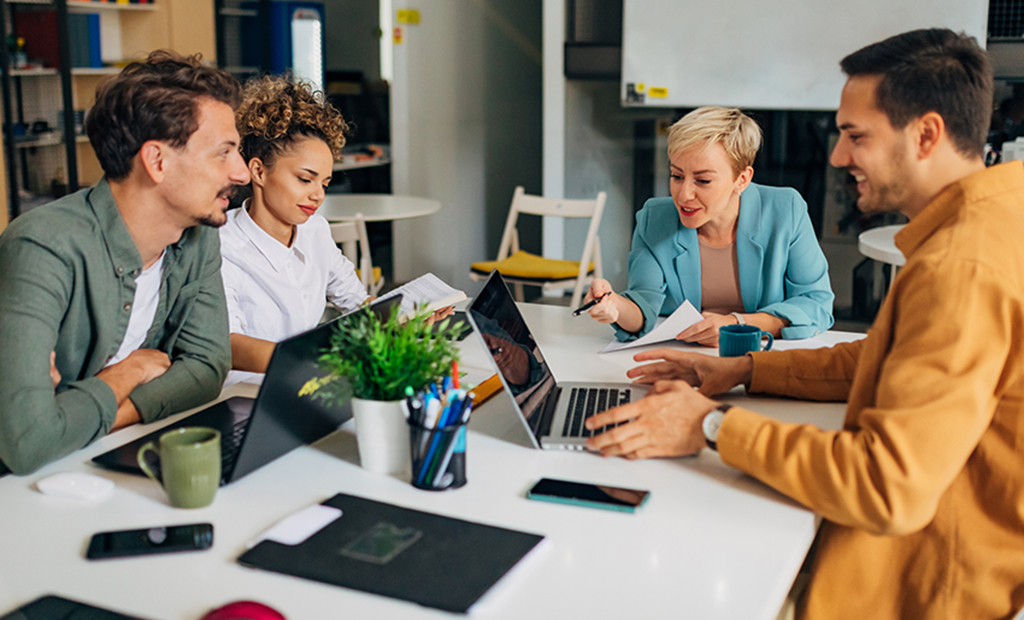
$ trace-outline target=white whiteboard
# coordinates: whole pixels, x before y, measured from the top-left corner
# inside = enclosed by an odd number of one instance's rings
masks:
[[[944,26],[974,36],[984,46],[987,24],[988,0],[624,0],[621,95],[624,106],[689,107],[720,105],[754,109],[832,110],[837,108],[844,79],[838,61],[861,47],[910,29]],[[642,102],[629,95],[629,84],[635,93],[642,84]]]

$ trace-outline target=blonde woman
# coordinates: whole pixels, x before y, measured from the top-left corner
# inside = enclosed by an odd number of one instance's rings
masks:
[[[831,328],[833,295],[829,282],[827,262],[816,239],[804,201],[795,190],[752,184],[753,162],[762,140],[759,125],[736,108],[702,107],[686,115],[670,128],[668,144],[671,198],[651,198],[638,214],[629,260],[628,289],[617,295],[606,280],[594,279],[587,296],[587,301],[607,295],[589,311],[594,320],[615,326],[617,339],[627,341],[649,332],[658,316],[670,314],[687,299],[703,314],[703,320],[677,335],[678,340],[717,347],[720,326],[741,323],[755,325],[781,338],[806,338]]]

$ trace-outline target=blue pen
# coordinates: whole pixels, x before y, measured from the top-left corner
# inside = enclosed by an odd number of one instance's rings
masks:
[[[459,418],[464,399],[460,397],[465,393],[461,390],[452,390],[445,395],[449,397],[449,402],[440,416],[436,428],[440,429],[448,426]],[[441,446],[443,433],[436,433],[432,439],[417,480],[420,484],[438,459],[443,457],[439,456],[445,451]],[[454,442],[449,441],[449,446]]]
[[[464,426],[451,433],[448,444],[444,450],[444,456],[432,480],[432,485],[436,487],[440,484],[455,452],[459,442],[460,434],[465,432]],[[467,423],[472,404],[470,397],[462,390],[462,396],[458,403],[458,407],[453,407],[452,415],[447,424],[454,424],[457,420],[462,426]]]
[[[432,399],[428,405],[427,424],[428,427],[434,429],[441,427],[450,409],[447,405],[441,412],[441,401]],[[428,470],[434,454],[435,454],[440,437],[440,433],[432,433],[429,442],[429,446],[425,454],[419,475],[417,478],[417,484],[421,484]]]

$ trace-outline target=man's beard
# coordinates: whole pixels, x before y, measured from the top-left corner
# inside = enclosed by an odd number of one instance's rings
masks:
[[[889,163],[891,174],[889,183],[879,184],[872,183],[872,193],[870,201],[862,204],[859,200],[857,205],[863,213],[901,212],[905,207],[910,193],[906,183],[908,172],[906,149],[904,142],[897,142],[892,149]]]
[[[201,216],[196,218],[196,223],[200,225],[216,228],[222,227],[227,221],[226,212],[230,206],[231,200],[237,192],[237,186],[231,185],[218,192],[217,198],[227,198],[229,205],[220,213]]]

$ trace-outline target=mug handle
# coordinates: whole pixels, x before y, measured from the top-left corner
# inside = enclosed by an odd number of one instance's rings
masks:
[[[148,477],[162,485],[162,481],[160,479],[150,467],[146,461],[145,456],[145,452],[152,451],[157,454],[159,459],[159,453],[154,442],[151,441],[141,447],[137,454],[137,461],[140,467]]]
[[[769,332],[762,330],[761,332],[762,338],[767,335],[768,339],[768,343],[761,351],[770,351],[774,342],[774,336]]]

